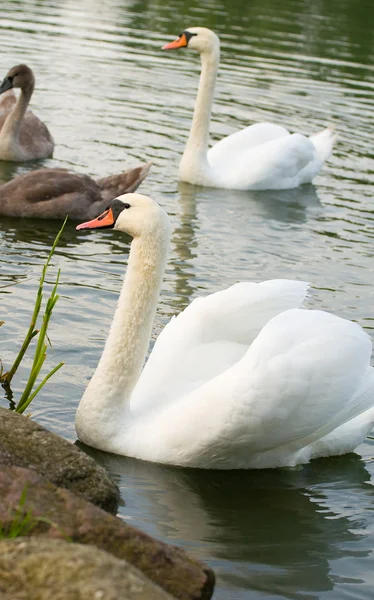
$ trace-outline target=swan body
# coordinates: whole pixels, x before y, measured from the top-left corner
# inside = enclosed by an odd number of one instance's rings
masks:
[[[4,184],[0,185],[0,216],[51,219],[63,219],[67,214],[73,220],[91,219],[105,208],[108,203],[120,194],[134,191],[148,174],[152,163],[147,163],[141,166],[103,178],[94,180],[87,175],[73,172],[62,168],[45,168],[34,170],[18,176]]]
[[[12,67],[0,85],[0,160],[13,161],[18,162],[50,157],[54,148],[54,141],[46,125],[35,115],[27,109],[34,89],[35,82],[33,72],[28,66],[22,64]],[[20,94],[17,100],[13,91],[14,88],[20,88]]]
[[[323,311],[299,309],[306,296],[308,285],[300,281],[274,280],[257,283],[242,282],[203,298],[197,298],[179,315],[171,319],[157,339],[148,361],[143,369],[166,261],[170,233],[167,214],[152,199],[136,194],[127,194],[116,199],[98,219],[79,225],[77,229],[109,227],[127,232],[133,237],[127,271],[110,332],[97,368],[80,402],[76,416],[76,432],[84,443],[109,452],[167,464],[213,469],[260,468],[291,466],[308,462],[312,458],[350,452],[364,439],[374,424],[374,369],[370,366],[371,344],[369,336],[356,324]]]
[[[226,137],[209,149],[209,129],[215,84],[219,64],[220,48],[219,38],[212,30],[200,27],[193,27],[184,31],[177,40],[163,46],[163,49],[174,49],[184,47],[200,52],[202,68],[192,124],[187,144],[180,163],[179,176],[181,180],[198,185],[245,190],[291,189],[313,180],[331,153],[335,137],[333,129],[329,127],[314,135],[307,137],[299,133],[290,134],[284,127],[270,123],[258,123]]]

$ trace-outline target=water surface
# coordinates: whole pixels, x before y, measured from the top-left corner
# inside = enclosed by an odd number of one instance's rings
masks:
[[[373,249],[374,227],[373,172],[374,4],[364,0],[286,0],[280,4],[274,0],[168,1],[70,0],[2,1],[0,75],[21,61],[34,68],[37,84],[32,103],[34,111],[47,122],[57,142],[53,159],[21,165],[0,164],[0,181],[39,165],[68,167],[100,177],[152,159],[155,165],[140,189],[160,202],[170,214],[173,230],[171,253],[153,333],[154,339],[172,314],[184,308],[194,297],[224,288],[235,281],[284,277],[308,280],[313,286],[308,306],[323,308],[357,321],[373,335]],[[319,461],[295,470],[210,473],[165,467],[91,451],[110,471],[122,491],[121,516],[158,538],[178,544],[213,567],[218,575],[215,599],[313,599],[372,598],[374,594],[373,557],[373,442],[367,439],[356,455]],[[340,136],[335,153],[314,184],[288,192],[238,192],[203,189],[177,183],[177,166],[188,134],[199,74],[199,58],[190,52],[162,53],[160,46],[194,24],[213,27],[222,40],[222,55],[211,129],[212,141],[258,120],[270,120],[308,135],[333,122]],[[68,223],[53,263],[62,269],[59,303],[53,316],[48,368],[63,359],[66,364],[33,403],[33,417],[68,439],[75,440],[74,417],[77,403],[100,355],[122,281],[130,239],[111,232],[79,233]],[[7,322],[1,329],[0,356],[9,366],[29,322],[40,269],[60,223],[5,219],[0,224],[0,318]],[[18,397],[29,363],[23,364],[13,390]]]

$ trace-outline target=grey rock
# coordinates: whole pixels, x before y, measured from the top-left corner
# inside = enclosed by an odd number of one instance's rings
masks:
[[[0,463],[34,469],[56,485],[68,489],[107,511],[116,514],[120,497],[118,488],[110,478],[104,469],[78,448],[72,444],[47,430],[29,418],[0,407]]]
[[[2,600],[173,600],[172,596],[153,583],[138,570],[125,561],[120,560],[93,546],[70,543],[60,540],[37,538],[20,538],[0,541],[0,596]]]
[[[66,490],[55,486],[32,470],[0,465],[0,521],[5,531],[9,531],[16,513],[20,514],[20,499],[22,494],[26,492],[26,502],[21,508],[21,514],[28,514],[29,528],[20,535],[39,536],[67,539],[80,543],[93,545],[108,552],[118,558],[125,560],[140,570],[148,577],[170,594],[181,600],[209,600],[212,596],[215,578],[212,569],[200,562],[190,557],[181,549],[156,540],[141,531]]]

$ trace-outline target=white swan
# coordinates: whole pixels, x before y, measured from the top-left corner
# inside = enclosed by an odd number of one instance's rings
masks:
[[[291,134],[283,127],[269,123],[260,123],[252,125],[221,140],[208,150],[210,118],[220,53],[220,44],[218,36],[209,29],[201,27],[193,27],[186,30],[174,41],[164,45],[162,49],[175,49],[185,47],[200,52],[202,67],[196,103],[189,138],[180,164],[179,175],[181,180],[198,185],[245,190],[290,189],[313,180],[330,154],[336,136],[330,127],[310,137],[297,133]]]
[[[227,289],[193,301],[181,314],[171,320],[160,334],[146,365],[143,369],[165,266],[169,241],[169,220],[163,209],[148,197],[138,194],[126,194],[112,201],[107,210],[96,219],[79,225],[77,229],[112,228],[129,233],[133,237],[126,275],[108,338],[97,368],[80,402],[76,416],[76,430],[80,439],[87,444],[106,451],[156,462],[213,469],[260,468],[287,466],[308,462],[312,458],[350,452],[364,439],[374,423],[374,369],[370,366],[371,344],[369,336],[356,324],[323,311],[299,309],[309,287],[304,281],[272,280],[259,283],[239,283]]]

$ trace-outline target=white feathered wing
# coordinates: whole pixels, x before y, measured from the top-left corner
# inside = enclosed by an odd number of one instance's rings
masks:
[[[238,303],[238,314],[248,312],[240,304],[239,297],[243,299],[246,290],[235,287],[196,301],[164,330],[144,371],[144,382],[140,379],[134,398],[135,417],[127,445],[133,439],[142,458],[159,461],[183,465],[211,468],[261,468],[299,464],[317,456],[342,453],[353,450],[373,425],[374,370],[370,367],[371,339],[358,325],[325,312],[294,309],[282,311],[281,303],[300,303],[306,291],[306,284],[279,281],[255,284],[259,302],[252,301],[250,318],[232,320],[218,320],[218,326],[211,330],[209,320],[214,304],[225,316],[225,305],[231,294]],[[143,404],[144,395],[148,395],[147,402]],[[272,311],[278,316],[268,317]],[[227,316],[236,314],[227,310]],[[285,294],[279,293],[283,285]],[[138,427],[136,414],[139,410]],[[222,339],[224,330],[228,334]]]

